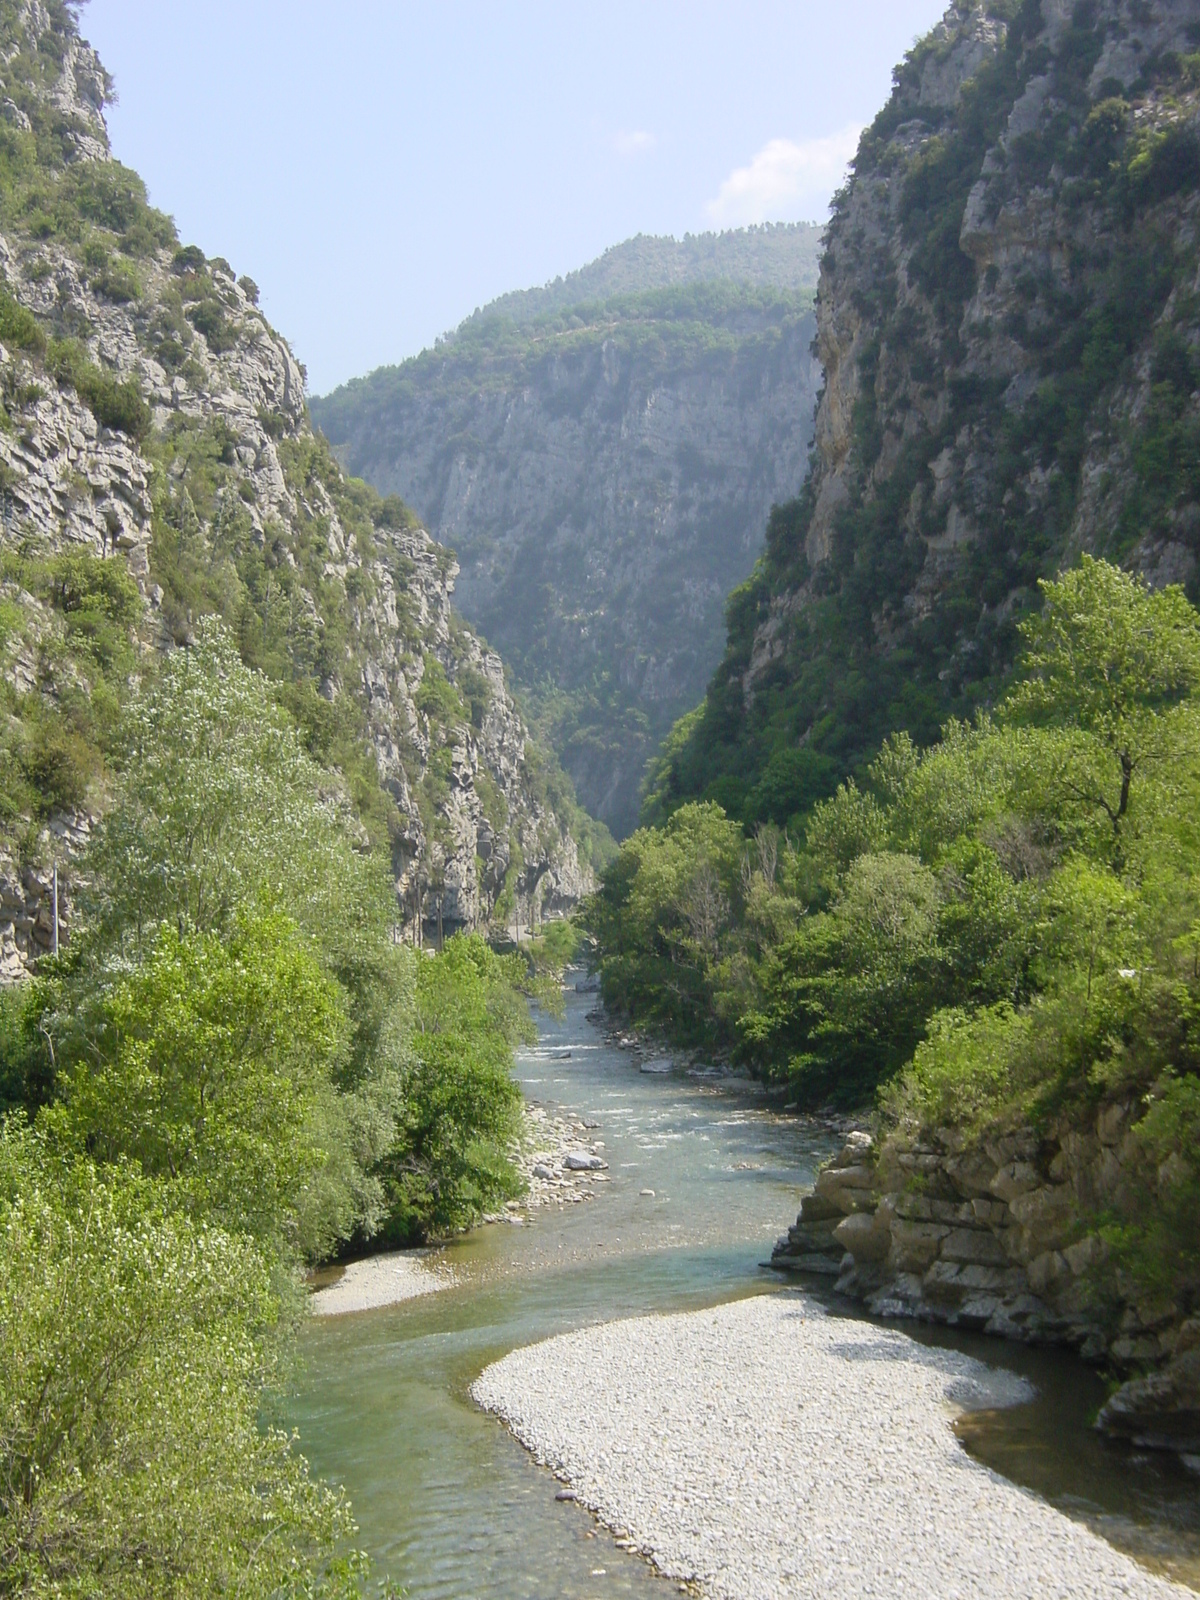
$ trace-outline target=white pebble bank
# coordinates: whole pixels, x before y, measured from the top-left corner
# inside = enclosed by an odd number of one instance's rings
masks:
[[[313,1314],[323,1316],[339,1315],[382,1307],[452,1287],[456,1281],[453,1273],[448,1267],[431,1265],[420,1255],[409,1252],[393,1252],[349,1264],[338,1282],[312,1293],[310,1303]]]
[[[698,1581],[707,1594],[727,1600],[772,1600],[810,1596],[830,1600],[1100,1600],[1181,1600],[1192,1592],[1151,1574],[1049,1505],[970,1459],[951,1433],[950,1420],[963,1408],[1015,1404],[1029,1395],[1022,1380],[952,1351],[929,1349],[900,1332],[829,1315],[805,1296],[784,1292],[696,1313],[629,1320],[585,1329],[513,1353],[486,1369],[471,1390],[479,1404],[499,1414],[539,1460],[570,1482],[580,1501],[673,1578]]]

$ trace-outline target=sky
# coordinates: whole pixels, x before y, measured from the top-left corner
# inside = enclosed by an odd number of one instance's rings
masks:
[[[943,12],[947,0],[602,0],[421,0],[90,0],[81,24],[116,83],[119,99],[108,115],[114,154],[144,177],[154,203],[175,217],[181,237],[256,279],[265,311],[307,366],[312,393],[414,354],[499,293],[549,282],[636,233],[683,234],[756,222],[823,219],[858,136],[889,94],[892,67]]]

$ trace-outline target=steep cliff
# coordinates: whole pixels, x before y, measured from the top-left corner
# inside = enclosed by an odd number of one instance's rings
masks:
[[[797,225],[683,240],[636,239],[547,289],[510,295],[474,316],[434,349],[313,403],[314,416],[354,471],[414,505],[463,563],[458,604],[510,663],[517,683],[588,808],[620,834],[634,824],[646,761],[675,718],[695,703],[720,656],[725,596],[753,567],[770,505],[796,494],[805,474],[819,373],[812,355],[811,291],[819,230]]]
[[[401,504],[346,478],[308,422],[303,370],[258,309],[256,285],[193,247],[180,250],[170,219],[148,207],[141,180],[110,157],[103,112],[111,84],[64,3],[0,4],[0,495],[3,517],[0,629],[5,724],[0,732],[0,972],[9,979],[54,938],[51,863],[66,864],[104,805],[109,751],[120,704],[150,651],[186,641],[199,614],[217,611],[238,636],[244,659],[268,672],[318,757],[337,771],[370,839],[391,850],[403,922],[471,926],[535,901],[544,910],[572,903],[589,883],[568,824],[569,799],[553,768],[538,755],[505,687],[501,662],[450,611],[456,565]],[[60,888],[60,926],[70,909],[70,885]]]
[[[865,134],[829,230],[817,301],[819,359],[825,371],[811,478],[801,498],[774,517],[754,578],[730,600],[728,648],[701,711],[678,730],[654,782],[654,813],[704,794],[749,821],[800,814],[896,727],[929,740],[945,717],[988,702],[1014,660],[1017,621],[1036,601],[1036,581],[1085,549],[1194,590],[1200,541],[1200,332],[1197,328],[1197,207],[1200,201],[1200,21],[1185,0],[959,0],[897,70],[892,98]]]

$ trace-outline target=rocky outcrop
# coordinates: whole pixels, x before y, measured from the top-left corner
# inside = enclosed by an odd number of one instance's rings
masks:
[[[796,494],[805,476],[820,372],[812,353],[811,292],[790,283],[788,256],[764,257],[765,286],[748,277],[755,265],[754,234],[720,236],[730,251],[727,272],[747,276],[707,287],[679,278],[673,287],[598,301],[584,298],[593,279],[581,272],[574,306],[562,303],[572,280],[544,292],[548,310],[539,322],[517,295],[479,313],[437,348],[314,402],[314,416],[353,470],[414,506],[462,563],[458,604],[501,652],[544,722],[585,806],[622,835],[635,824],[645,764],[676,717],[696,704],[720,655],[725,599],[755,565],[770,506]],[[814,229],[796,229],[797,249],[810,266]]]
[[[878,1143],[865,1131],[850,1133],[841,1151],[819,1174],[794,1226],[775,1244],[773,1267],[828,1277],[839,1292],[864,1302],[875,1315],[917,1318],[1029,1342],[1066,1344],[1122,1373],[1156,1372],[1127,1382],[1104,1409],[1101,1425],[1128,1438],[1190,1451],[1200,1448],[1200,1325],[1195,1306],[1151,1293],[1112,1263],[1097,1226],[1101,1215],[1118,1216],[1140,1154],[1132,1128],[1141,1108],[1133,1101],[1103,1104],[1088,1125],[1071,1118],[1040,1133],[1027,1128],[969,1140],[958,1130],[941,1129],[918,1138],[894,1131]]]
[[[19,983],[39,956],[53,952],[56,942],[60,947],[68,944],[74,920],[72,865],[86,847],[98,818],[86,812],[55,814],[38,836],[25,864],[0,849],[0,985]],[[55,870],[60,864],[68,868],[55,879]]]
[[[570,907],[593,881],[507,686],[501,662],[451,611],[457,565],[403,507],[383,505],[346,479],[309,427],[303,368],[260,311],[254,283],[196,249],[179,250],[169,219],[148,210],[137,177],[111,160],[102,110],[110,81],[62,4],[0,4],[0,68],[9,130],[45,168],[47,218],[0,215],[0,273],[12,302],[34,317],[33,328],[6,312],[15,331],[0,344],[0,544],[43,572],[72,551],[123,562],[146,602],[139,647],[147,651],[186,641],[198,609],[221,609],[234,626],[275,633],[275,672],[309,680],[330,707],[351,698],[396,815],[390,828],[399,905],[414,937],[484,925],[500,905],[526,921]],[[69,628],[63,607],[4,572],[0,665],[17,716],[24,696],[56,709],[87,688],[84,658],[64,648]],[[87,829],[49,816],[48,831],[25,817],[4,830],[0,975],[11,980],[49,940],[43,878],[52,858],[61,866],[63,907],[71,907],[71,860]],[[103,809],[103,783],[92,796],[92,811]],[[431,674],[448,688],[423,693]]]

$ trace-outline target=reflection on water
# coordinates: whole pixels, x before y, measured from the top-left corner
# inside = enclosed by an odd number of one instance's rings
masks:
[[[512,1348],[594,1321],[706,1305],[776,1288],[776,1279],[760,1267],[832,1145],[795,1120],[778,1117],[750,1097],[682,1077],[640,1074],[628,1054],[609,1047],[584,1018],[591,1000],[571,993],[564,1021],[543,1020],[540,1047],[522,1054],[517,1071],[530,1098],[598,1123],[609,1179],[583,1204],[537,1212],[526,1226],[499,1225],[478,1230],[445,1250],[459,1285],[419,1301],[339,1319],[314,1319],[305,1334],[307,1368],[292,1416],[314,1469],[346,1484],[360,1525],[360,1542],[413,1598],[664,1596],[677,1590],[621,1549],[579,1507],[553,1499],[557,1486],[467,1394],[480,1369]],[[1032,1407],[960,1422],[960,1435],[980,1459],[1075,1511],[1081,1501],[1119,1542],[1145,1541],[1145,1553],[1179,1557],[1200,1520],[1200,1483],[1164,1479],[1165,1467],[1117,1459],[1086,1426],[1101,1396],[1097,1379],[1072,1358],[927,1330],[920,1336],[952,1342],[995,1363],[1028,1373],[1040,1391]]]

